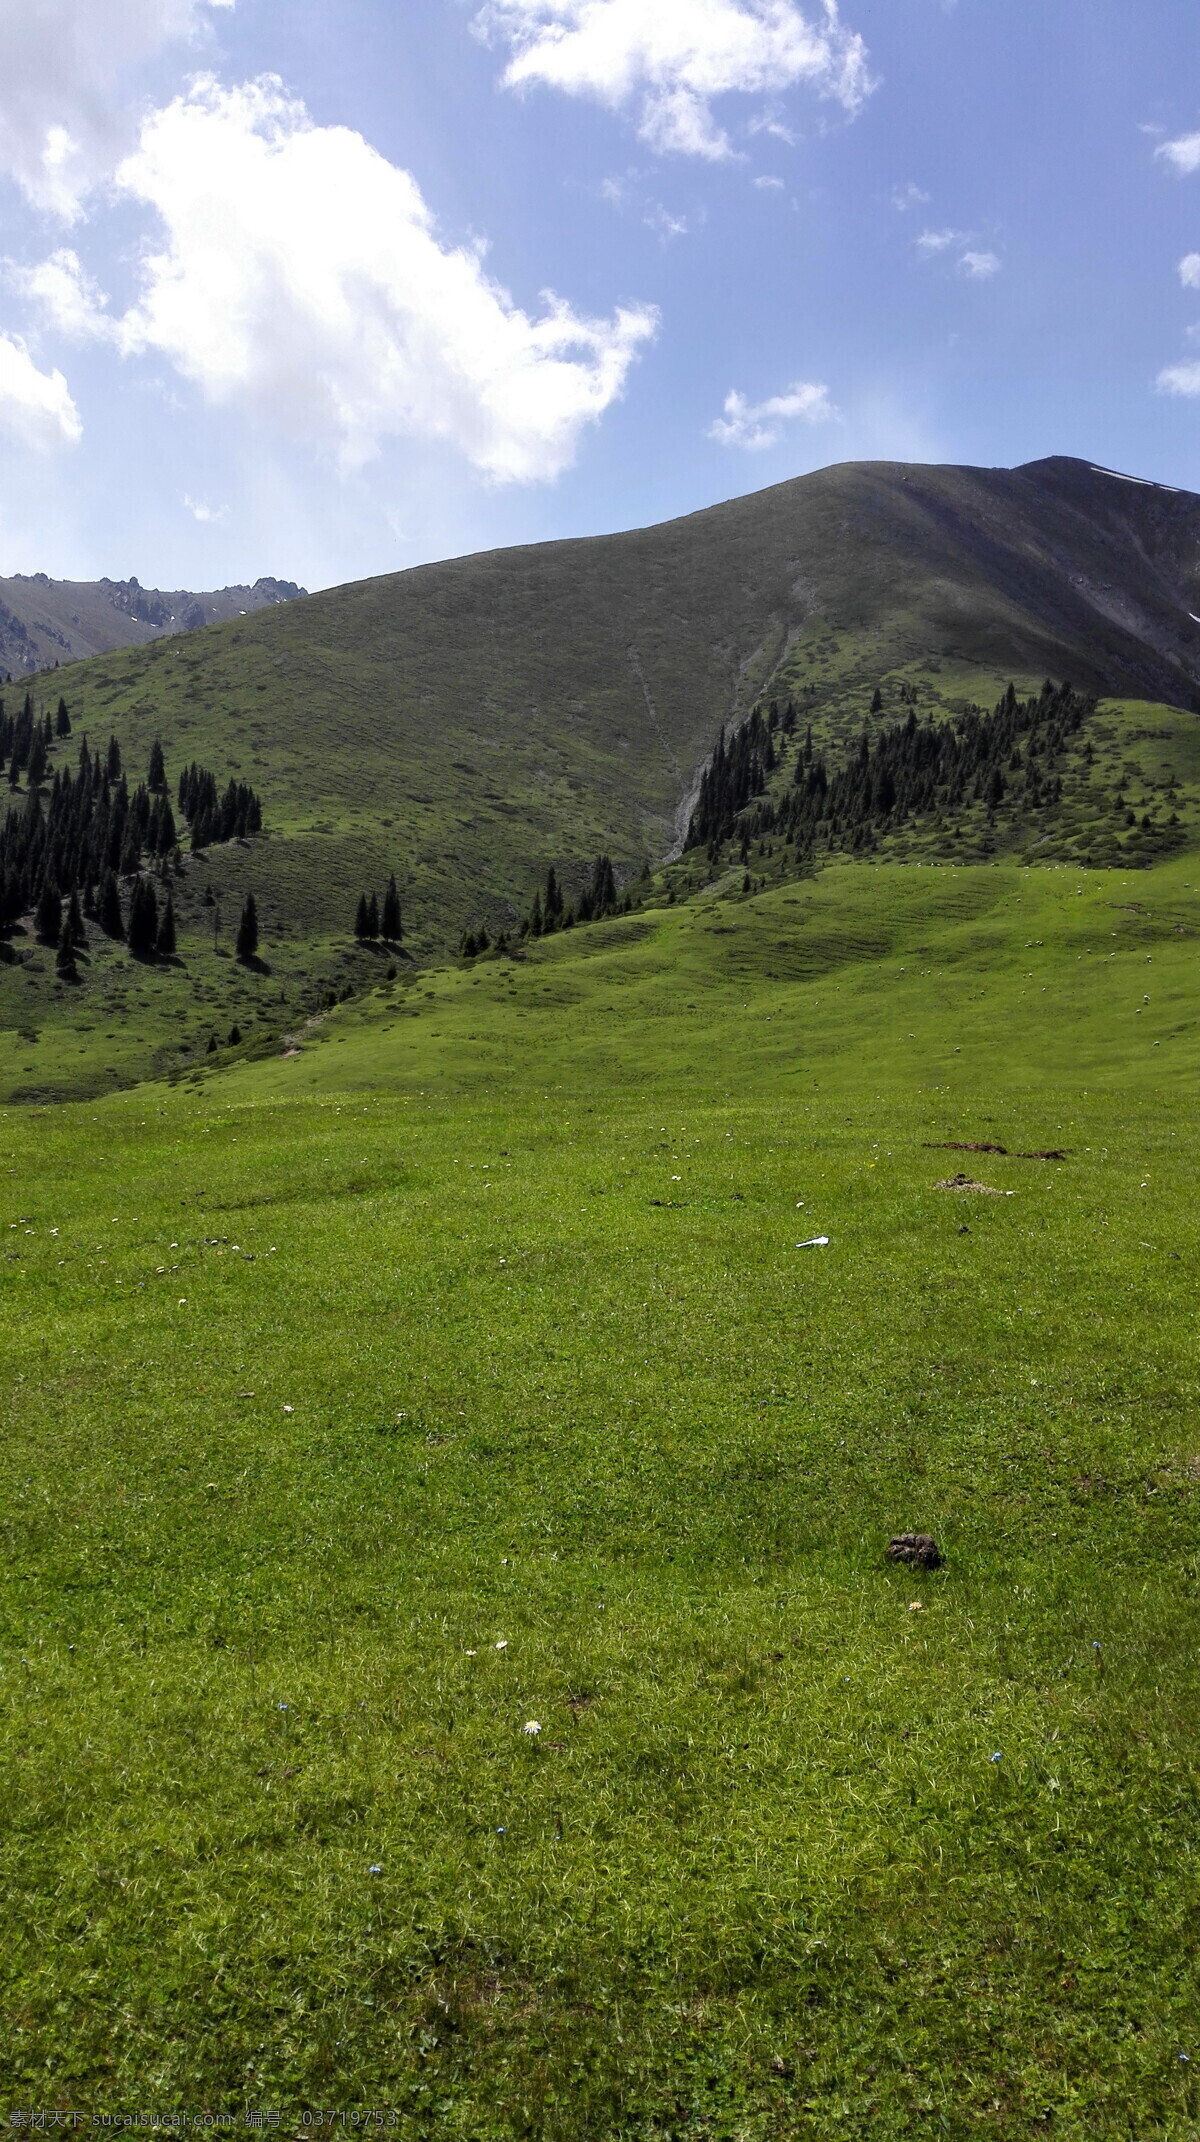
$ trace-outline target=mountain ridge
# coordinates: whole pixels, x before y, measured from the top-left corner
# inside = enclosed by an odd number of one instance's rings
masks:
[[[38,572],[0,577],[0,669],[15,676],[32,675],[57,663],[108,653],[120,647],[142,644],[304,596],[308,591],[293,583],[262,575],[253,585],[238,584],[203,592],[143,588],[135,575],[122,582],[105,577],[91,583],[57,580]]]
[[[737,724],[766,693],[794,697],[826,746],[859,735],[877,685],[895,702],[902,686],[930,714],[995,702],[1010,681],[1036,691],[1046,675],[1089,692],[1195,709],[1200,692],[1200,498],[1060,456],[1007,471],[887,463],[841,464],[647,529],[485,552],[359,581],[74,666],[60,678],[75,723],[97,740],[115,732],[131,765],[142,765],[160,734],[173,767],[194,757],[254,782],[271,835],[252,861],[257,886],[288,929],[311,939],[347,929],[360,890],[397,871],[423,947],[445,949],[475,919],[499,925],[525,906],[548,863],[578,865],[605,851],[626,875],[671,853],[722,725]],[[230,857],[228,897],[236,897],[245,863]]]

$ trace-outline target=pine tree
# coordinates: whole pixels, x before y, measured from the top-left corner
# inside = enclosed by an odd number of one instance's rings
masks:
[[[37,905],[35,916],[36,933],[40,940],[47,945],[56,945],[59,939],[62,915],[61,897],[53,877],[48,875],[44,882]]]
[[[119,746],[115,737],[110,737],[106,758],[106,772],[110,781],[115,783],[121,779],[121,758]]]
[[[124,938],[125,930],[122,915],[118,882],[115,874],[111,869],[105,872],[101,894],[99,919],[101,927],[110,938],[119,940]]]
[[[126,820],[123,833],[118,865],[120,876],[131,876],[138,871],[140,862],[141,844],[136,816],[131,812]]]
[[[78,890],[73,888],[70,897],[65,927],[69,935],[69,941],[73,949],[81,949],[86,948],[88,941],[80,905]]]
[[[156,738],[151,749],[148,773],[148,785],[151,790],[157,792],[166,789],[166,778],[164,757],[161,741]]]
[[[29,788],[37,788],[45,778],[47,768],[47,751],[44,739],[40,732],[34,737],[30,750],[27,776]]]
[[[384,898],[381,921],[381,934],[386,943],[397,944],[402,941],[402,923],[400,902],[394,873],[389,879]]]
[[[69,918],[64,917],[56,953],[56,971],[63,980],[77,980],[77,969],[75,957],[75,948],[71,938]]]
[[[367,922],[366,935],[369,940],[373,941],[378,939],[380,934],[380,924],[378,900],[376,894],[372,892],[369,897],[367,905]]]
[[[257,953],[259,937],[256,903],[252,892],[246,898],[238,928],[236,942],[236,957],[244,963],[249,962]]]
[[[176,922],[172,896],[169,891],[158,926],[156,946],[157,955],[166,958],[174,958],[176,951]]]
[[[128,925],[128,941],[130,950],[137,958],[149,958],[153,956],[157,942],[159,921],[156,896],[150,879],[138,877],[132,889]]]
[[[240,1045],[242,1038],[241,1030],[236,1021],[232,1026],[229,1035],[228,1040],[229,1046],[236,1046]]]
[[[880,688],[877,686],[874,692],[870,710],[873,716],[883,712],[883,700]]]
[[[57,708],[55,726],[55,732],[58,738],[65,738],[71,734],[71,726],[68,710],[64,699],[60,696]]]
[[[354,922],[354,934],[361,942],[368,936],[368,905],[367,896],[365,892],[360,895]]]

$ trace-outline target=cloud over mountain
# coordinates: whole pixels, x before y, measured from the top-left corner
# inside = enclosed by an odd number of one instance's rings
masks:
[[[596,100],[617,111],[633,111],[640,136],[657,150],[720,160],[733,154],[729,138],[713,112],[714,100],[730,94],[776,95],[803,83],[853,114],[872,88],[863,38],[842,25],[835,0],[825,0],[812,21],[790,0],[617,0],[489,0],[475,20],[480,34],[510,46],[512,55],[502,79],[510,89],[540,85]]]
[[[111,338],[125,355],[158,353],[215,404],[240,406],[353,467],[368,461],[389,437],[407,436],[447,442],[494,480],[551,479],[572,462],[581,433],[622,391],[630,366],[658,323],[648,306],[622,306],[608,319],[585,318],[551,293],[543,293],[540,314],[530,317],[486,271],[481,246],[445,244],[415,181],[347,127],[319,127],[274,77],[227,89],[203,77],[183,95],[145,119],[137,147],[116,170],[116,193],[154,213],[161,234],[143,254],[138,300],[119,320],[105,313],[74,255],[62,250],[23,282],[63,330]]]
[[[82,424],[64,376],[58,369],[48,374],[39,370],[21,339],[0,333],[0,428],[14,443],[44,451],[77,443],[82,436]]]
[[[735,389],[726,396],[723,414],[708,427],[707,436],[718,445],[754,452],[764,450],[778,443],[783,423],[798,419],[813,423],[831,421],[838,414],[823,383],[796,381],[783,393],[752,405]]]
[[[205,7],[231,7],[234,0],[35,0],[0,0],[0,44],[5,60],[0,75],[0,166],[15,178],[31,203],[71,221],[78,214],[83,193],[112,167],[133,132],[118,90],[123,76],[170,42],[194,37],[206,22]]]

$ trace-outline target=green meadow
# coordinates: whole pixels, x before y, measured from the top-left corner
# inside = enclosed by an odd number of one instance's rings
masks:
[[[1200,2131],[1196,1340],[1199,865],[1184,856],[1147,870],[846,865],[748,897],[716,890],[467,967],[383,977],[269,1056],[98,1098],[0,1112],[5,1338],[0,1660],[3,2109],[279,2111],[285,2133],[374,2107],[405,2137],[690,2142],[835,2135],[1192,2136]],[[889,1537],[933,1531],[946,1565],[928,1576],[888,1566]]]

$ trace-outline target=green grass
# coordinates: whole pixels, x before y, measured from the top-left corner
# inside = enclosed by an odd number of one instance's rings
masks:
[[[1197,1370],[1191,1282],[1197,1244],[1195,862],[1134,872],[845,866],[749,900],[710,897],[551,940],[528,956],[379,985],[304,1032],[302,1051],[78,1105],[0,1112],[7,1290],[0,1702],[5,2104],[227,2111],[388,2106],[411,2137],[699,2138],[947,2134],[1181,2137],[1197,2132]],[[885,1565],[891,1533],[933,1529],[947,1568],[919,1579]],[[929,1149],[947,1139],[1003,1143],[1010,1158]],[[1008,1196],[938,1189],[961,1168]],[[1015,1157],[1061,1144],[1064,1164]]]

